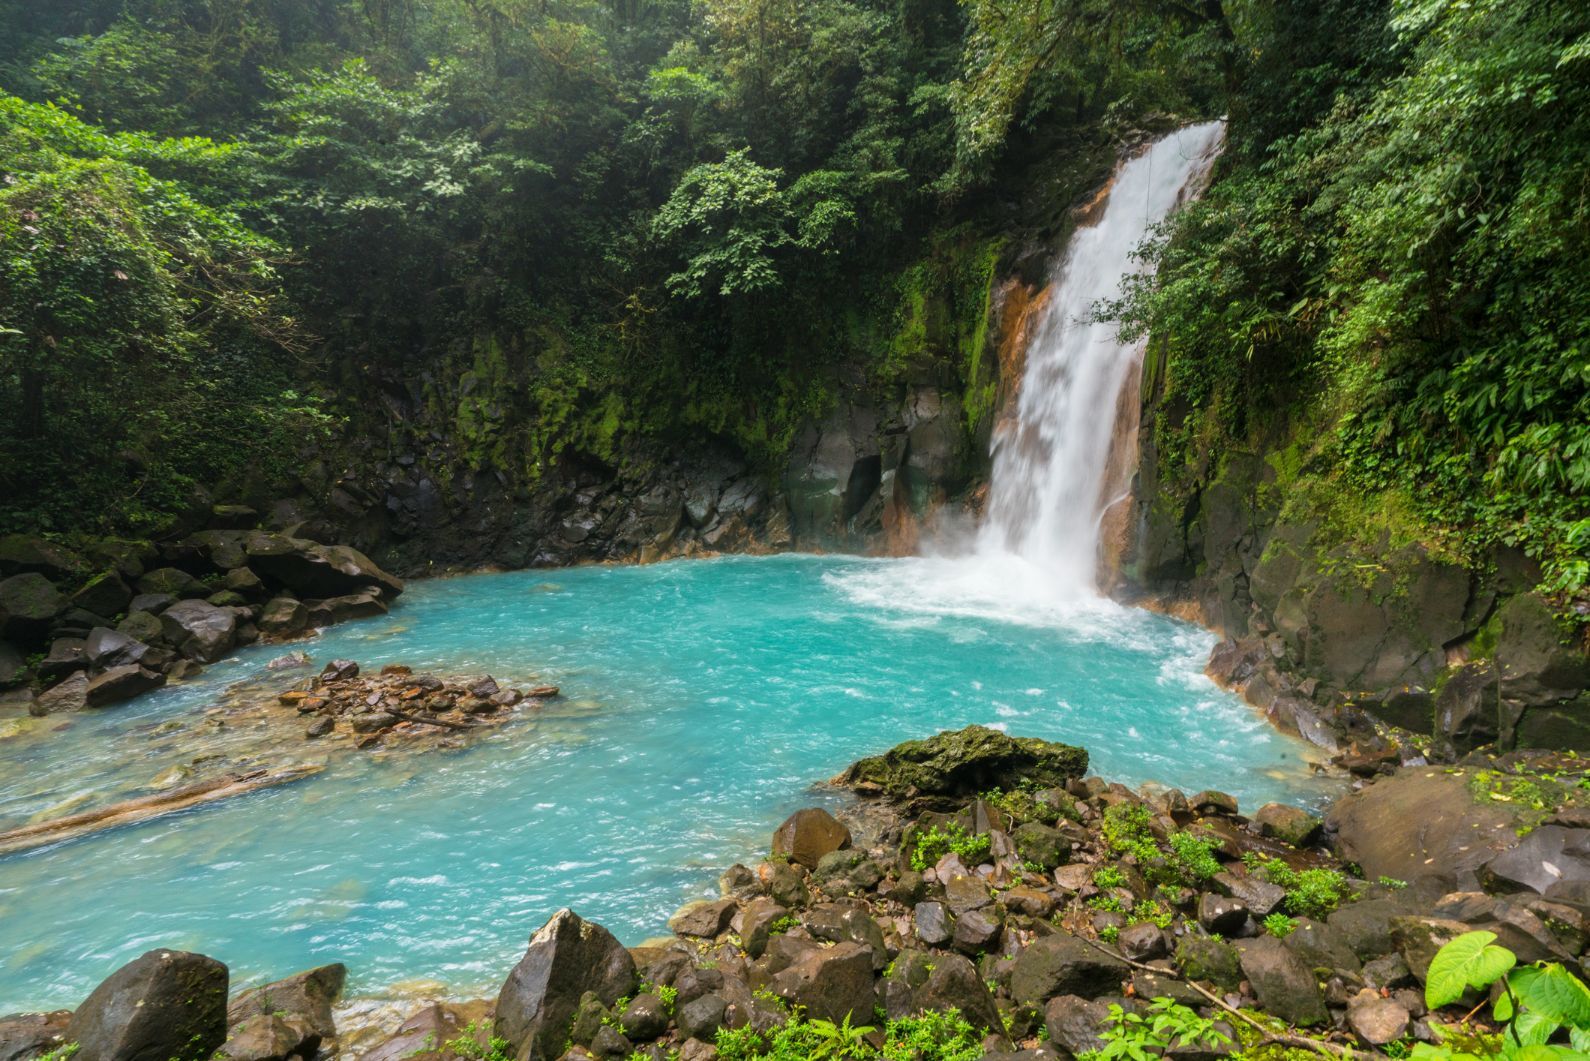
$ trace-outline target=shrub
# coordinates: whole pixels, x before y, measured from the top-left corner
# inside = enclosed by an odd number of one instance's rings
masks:
[[[957,822],[949,821],[941,827],[936,824],[917,836],[911,862],[913,869],[920,872],[934,865],[947,853],[954,853],[970,866],[978,864],[988,855],[991,847],[991,837],[969,832]]]

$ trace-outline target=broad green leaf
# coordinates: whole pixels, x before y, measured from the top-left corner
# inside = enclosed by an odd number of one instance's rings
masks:
[[[1501,978],[1516,964],[1516,957],[1507,949],[1493,945],[1497,935],[1487,931],[1476,931],[1461,935],[1443,946],[1432,961],[1427,975],[1426,1003],[1432,1010],[1458,1000],[1469,987],[1485,987]]]
[[[1561,1026],[1560,1022],[1542,1014],[1526,1008],[1517,1018],[1506,1033],[1506,1041],[1519,1046],[1544,1045]]]
[[[1509,980],[1526,1010],[1560,1024],[1583,1029],[1590,1028],[1590,990],[1575,976],[1559,964],[1548,964],[1529,971],[1532,975],[1518,977],[1516,982]]]

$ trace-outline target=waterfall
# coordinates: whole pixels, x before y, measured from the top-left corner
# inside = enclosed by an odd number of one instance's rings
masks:
[[[992,473],[987,511],[974,548],[977,556],[1018,558],[1046,583],[1044,596],[1074,598],[1097,593],[1101,517],[1121,486],[1106,475],[1121,389],[1133,377],[1142,355],[1142,344],[1121,344],[1115,324],[1091,320],[1096,303],[1120,297],[1124,281],[1143,267],[1131,255],[1152,229],[1201,187],[1224,140],[1223,121],[1190,126],[1166,136],[1117,168],[1101,211],[1074,234],[1052,277],[1052,293],[1028,347],[1014,414],[997,428],[992,443]]]

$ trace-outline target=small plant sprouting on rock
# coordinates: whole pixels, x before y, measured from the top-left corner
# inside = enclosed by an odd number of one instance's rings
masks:
[[[1377,883],[1381,886],[1396,891],[1402,890],[1408,888],[1408,882],[1403,880],[1384,875],[1378,878]]]
[[[1159,857],[1160,852],[1151,832],[1152,815],[1147,807],[1136,803],[1119,803],[1106,808],[1103,817],[1102,830],[1105,841],[1110,851],[1118,855],[1132,854],[1139,863],[1147,863]]]
[[[79,1052],[80,1044],[73,1042],[58,1047],[40,1056],[37,1061],[67,1061]]]
[[[1125,875],[1118,867],[1111,865],[1102,866],[1093,873],[1092,879],[1095,886],[1104,890],[1127,887],[1127,879]]]
[[[1244,865],[1254,874],[1285,889],[1286,895],[1284,902],[1287,912],[1296,916],[1322,919],[1335,910],[1351,894],[1346,877],[1340,871],[1322,868],[1313,868],[1297,871],[1281,860],[1249,852],[1243,856]]]
[[[443,1048],[457,1057],[469,1061],[513,1061],[513,1051],[508,1040],[497,1036],[489,1037],[487,1044],[483,1046],[478,1040],[481,1032],[487,1030],[472,1021],[462,1029],[457,1037],[446,1042]]]
[[[767,928],[770,935],[776,935],[785,933],[799,926],[800,922],[798,917],[790,914],[785,914],[772,921]]]
[[[1098,938],[1103,942],[1114,945],[1118,940],[1120,933],[1120,926],[1109,924],[1098,930]]]
[[[764,1034],[748,1025],[738,1029],[720,1028],[715,1039],[720,1061],[802,1061],[819,1058],[835,1061],[971,1061],[982,1056],[981,1040],[976,1030],[953,1009],[941,1012],[931,1010],[919,1016],[886,1023],[882,1048],[873,1045],[874,1027],[853,1025],[849,1018],[840,1023],[796,1017]]]
[[[1268,933],[1277,938],[1284,938],[1293,932],[1298,927],[1295,919],[1281,912],[1275,912],[1263,918],[1263,926]]]
[[[1170,850],[1170,862],[1180,879],[1180,883],[1195,884],[1213,877],[1220,872],[1220,865],[1213,853],[1216,843],[1189,832],[1180,831],[1171,834],[1168,839]]]
[[[970,867],[978,864],[990,853],[991,839],[988,835],[970,833],[957,822],[949,821],[941,827],[936,824],[917,836],[911,862],[913,870],[921,872],[936,864],[945,854],[954,853]]]
[[[1202,1017],[1193,1009],[1162,997],[1153,1000],[1144,1014],[1127,1012],[1118,1004],[1111,1004],[1107,1021],[1109,1026],[1100,1036],[1105,1045],[1101,1049],[1082,1055],[1089,1061],[1146,1061],[1167,1054],[1174,1047],[1197,1049],[1227,1046],[1232,1041],[1208,1018]]]
[[[1129,924],[1148,923],[1163,929],[1170,929],[1174,919],[1174,912],[1156,900],[1141,900],[1134,905],[1128,916]]]

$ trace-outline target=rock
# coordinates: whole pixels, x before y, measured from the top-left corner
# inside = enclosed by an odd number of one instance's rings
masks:
[[[69,600],[69,605],[97,615],[111,617],[125,613],[133,595],[132,591],[116,572],[107,572],[92,579],[74,593]]]
[[[527,953],[515,967],[498,996],[495,1010],[497,1034],[506,1039],[519,1061],[556,1056],[561,1051],[566,1030],[584,992],[592,991],[609,1007],[632,993],[636,982],[635,963],[627,950],[601,926],[585,921],[567,908],[558,911],[531,939]]]
[[[1200,816],[1220,816],[1235,817],[1239,811],[1239,804],[1235,797],[1217,790],[1203,790],[1188,798],[1189,807]]]
[[[1406,915],[1412,912],[1406,903],[1399,899],[1367,899],[1343,906],[1329,915],[1325,921],[1339,936],[1360,960],[1366,961],[1392,951],[1394,947],[1391,937],[1391,922],[1393,918]]]
[[[356,593],[323,599],[311,599],[304,602],[308,626],[323,627],[355,619],[384,615],[390,610],[378,591],[373,587]]]
[[[1254,918],[1262,919],[1280,908],[1286,896],[1285,888],[1238,871],[1230,871],[1217,874],[1211,879],[1212,886],[1246,906]]]
[[[1129,976],[1129,967],[1119,959],[1066,932],[1060,931],[1053,935],[1040,938],[1029,945],[1017,956],[1011,975],[1010,991],[1018,1002],[1040,1005],[1053,996],[1067,994],[1089,998],[1119,992],[1123,981]]]
[[[873,961],[870,949],[855,943],[843,942],[830,947],[809,952],[773,977],[769,988],[789,1004],[804,1007],[809,1017],[839,1023],[850,1017],[864,1021],[870,1016],[873,996]]]
[[[991,905],[994,899],[985,883],[978,877],[969,873],[956,873],[947,877],[941,874],[945,892],[945,903],[953,914],[960,916],[971,911],[983,909]]]
[[[348,681],[358,677],[360,673],[360,667],[356,661],[345,659],[333,659],[323,669],[320,676],[323,682],[337,682]]]
[[[765,862],[758,865],[756,872],[762,887],[772,899],[784,906],[793,909],[803,908],[810,902],[810,895],[806,885],[799,874],[786,862]]]
[[[1321,819],[1299,808],[1277,803],[1271,803],[1263,806],[1254,814],[1253,822],[1262,836],[1275,838],[1295,847],[1305,847],[1317,840],[1323,826]]]
[[[314,1046],[306,1049],[302,1032],[289,1021],[275,1014],[257,1014],[233,1025],[221,1052],[228,1061],[283,1061],[295,1057],[313,1061],[319,1045],[319,1037],[314,1038]]]
[[[1131,961],[1146,962],[1165,957],[1168,953],[1168,947],[1164,931],[1155,925],[1147,923],[1138,923],[1121,930],[1117,942],[1120,950]]]
[[[117,632],[137,641],[147,644],[163,636],[163,627],[158,617],[149,611],[135,610],[130,612],[116,627]]]
[[[1328,1017],[1323,996],[1312,971],[1304,961],[1285,946],[1282,941],[1271,937],[1262,937],[1248,942],[1241,952],[1241,966],[1243,974],[1250,983],[1261,1008],[1286,1022],[1301,1027],[1323,1024]]]
[[[1369,987],[1374,989],[1391,988],[1407,986],[1415,982],[1411,972],[1403,958],[1398,954],[1389,954],[1365,963],[1362,969],[1363,982]]]
[[[1327,814],[1327,829],[1333,834],[1341,859],[1358,863],[1369,880],[1384,875],[1409,882],[1415,891],[1440,893],[1478,888],[1478,869],[1499,852],[1517,845],[1517,811],[1499,803],[1477,803],[1470,794],[1466,772],[1417,768],[1375,781],[1337,801]]]
[[[715,938],[728,929],[729,923],[738,908],[733,899],[722,899],[715,901],[699,901],[687,903],[668,920],[669,929],[679,935],[710,938]]]
[[[1590,829],[1548,824],[1534,829],[1516,846],[1489,859],[1479,870],[1479,876],[1487,891],[1505,893],[1529,891],[1544,895],[1551,887],[1564,880],[1590,881]]]
[[[864,910],[851,905],[824,903],[812,908],[803,918],[802,924],[814,938],[831,942],[854,942],[867,947],[872,952],[875,969],[882,969],[887,961],[887,952],[882,931],[875,920]]]
[[[1059,830],[1038,822],[1027,822],[1016,827],[1011,833],[1018,854],[1024,861],[1038,866],[1045,871],[1051,870],[1065,862],[1070,856],[1072,844]]]
[[[807,808],[795,812],[774,832],[771,846],[774,856],[787,856],[791,861],[814,870],[823,856],[851,846],[851,835],[848,829],[823,808]]]
[[[41,538],[20,534],[11,534],[0,537],[0,575],[9,576],[24,573],[35,573],[50,579],[69,579],[77,575],[85,566],[81,557],[64,547]]]
[[[150,571],[139,577],[137,585],[140,594],[165,594],[175,598],[200,597],[207,595],[209,591],[189,573],[178,568],[167,567]]]
[[[994,788],[1015,789],[1028,782],[1043,787],[1062,786],[1086,773],[1088,758],[1086,750],[1036,738],[1016,738],[976,724],[957,731],[945,731],[930,739],[904,742],[880,756],[859,760],[837,780],[859,790],[880,793],[896,800],[923,797],[958,797],[972,795]]]
[[[1237,935],[1249,919],[1249,912],[1246,906],[1236,899],[1209,893],[1205,893],[1200,896],[1198,908],[1198,922],[1208,932],[1228,937]]]
[[[372,711],[351,716],[348,723],[354,732],[363,734],[376,733],[392,728],[399,721],[397,717],[387,712]]]
[[[1055,900],[1048,892],[1023,885],[1018,885],[1001,894],[999,900],[1009,912],[1037,918],[1047,918],[1055,909]]]
[[[56,1011],[48,1013],[31,1013],[0,1017],[0,1061],[24,1061],[50,1052],[66,1044],[64,1035],[71,1016],[70,1011]]]
[[[161,614],[161,621],[167,640],[187,657],[201,663],[213,663],[222,658],[236,643],[236,616],[230,609],[220,608],[198,599],[183,599],[172,605]]]
[[[710,1040],[723,1023],[727,1006],[725,1000],[716,993],[708,993],[678,1007],[676,1021],[681,1035],[687,1038]]]
[[[619,1031],[610,1025],[603,1024],[597,1031],[590,1042],[591,1053],[596,1057],[617,1058],[627,1058],[633,1051],[633,1044]]]
[[[669,1024],[669,1015],[661,999],[656,994],[642,993],[634,998],[623,1011],[620,1017],[620,1023],[626,1036],[635,1041],[643,1042],[658,1038],[666,1032]]]
[[[916,904],[913,911],[916,935],[922,942],[932,946],[938,946],[948,942],[952,935],[954,926],[947,907],[940,902],[929,901]]]
[[[1050,1000],[1044,1011],[1044,1022],[1051,1041],[1075,1059],[1102,1049],[1105,1045],[1099,1033],[1104,1030],[1109,1013],[1109,1003],[1101,1001],[1092,1001],[1073,995],[1063,995]]]
[[[475,1028],[475,1042],[481,1047],[480,1056],[486,1056],[491,1024],[485,1003],[457,1005],[445,1003],[430,1003],[404,1020],[392,1036],[366,1052],[344,1050],[344,1055],[357,1052],[361,1061],[457,1061],[458,1056],[443,1045],[462,1037],[467,1028]]]
[[[1360,991],[1349,1003],[1346,1015],[1348,1026],[1369,1046],[1382,1046],[1401,1038],[1406,1034],[1411,1017],[1408,1009],[1393,999],[1381,997],[1372,990]]]
[[[140,663],[150,651],[149,645],[124,633],[103,627],[94,627],[84,641],[81,656],[95,668],[110,668]]]
[[[165,685],[166,674],[133,664],[112,668],[90,680],[85,691],[85,705],[91,707],[99,707],[126,700]]]
[[[133,612],[142,611],[157,615],[171,605],[177,599],[174,595],[167,593],[141,593],[133,597],[128,607],[129,613]]]
[[[258,622],[261,632],[269,636],[288,637],[302,632],[308,624],[308,611],[302,603],[292,597],[276,597],[267,602],[262,609]]]
[[[65,609],[66,601],[54,585],[44,575],[31,572],[12,576],[0,582],[0,636],[24,644],[36,643],[48,633],[51,621]]]
[[[22,652],[9,642],[0,641],[0,688],[4,688],[20,683],[27,671],[27,664]]]
[[[49,652],[35,667],[36,674],[47,683],[54,683],[76,671],[84,669],[88,664],[84,651],[87,640],[73,637],[57,637],[51,643]]]
[[[206,1061],[227,1039],[227,993],[229,977],[226,965],[205,956],[181,951],[153,950],[125,965],[98,986],[74,1013],[66,1032],[67,1041],[79,1044],[78,1059],[88,1061]]]
[[[394,596],[404,591],[402,581],[388,574],[357,549],[343,545],[324,545],[269,532],[255,532],[247,535],[244,541],[248,566],[261,575],[285,586],[300,598],[330,598],[357,593],[366,588],[374,588],[385,596]]]
[[[1176,948],[1175,963],[1189,979],[1211,983],[1228,990],[1236,990],[1242,978],[1240,956],[1234,947],[1226,943],[1205,937],[1187,936],[1182,939]]]
[[[1324,972],[1323,979],[1340,972],[1355,974],[1360,971],[1361,962],[1342,934],[1325,924],[1306,918],[1298,920],[1292,932],[1284,938],[1284,946],[1304,960],[1311,969]]]
[[[253,1016],[270,1015],[285,1018],[305,1033],[296,1048],[303,1057],[312,1058],[321,1041],[334,1039],[337,1033],[332,1008],[341,997],[346,979],[346,967],[340,962],[300,972],[275,982],[243,991],[230,1001],[227,1010],[229,1024],[236,1025]]]
[[[919,1009],[940,1011],[954,1007],[972,1025],[982,1031],[1002,1031],[999,1011],[987,986],[970,961],[956,954],[934,955],[931,972],[916,993],[915,1003]]]
[[[1425,979],[1431,961],[1438,950],[1447,943],[1469,930],[1469,926],[1459,921],[1412,915],[1393,917],[1389,923],[1391,941],[1421,985]]]
[[[87,706],[87,694],[89,679],[85,672],[76,672],[61,682],[39,694],[29,708],[31,715],[42,716],[80,710]]]
[[[968,954],[976,955],[995,948],[1003,927],[993,908],[969,910],[957,918],[952,937],[952,944],[956,949]]]
[[[330,717],[320,717],[307,726],[305,732],[306,739],[314,739],[325,736],[333,732],[335,728],[335,720]]]

